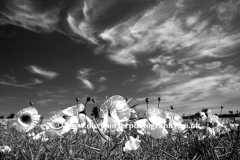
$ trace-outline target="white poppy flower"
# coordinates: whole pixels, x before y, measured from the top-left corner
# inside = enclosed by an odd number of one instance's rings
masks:
[[[201,120],[204,121],[208,118],[207,117],[205,113],[206,112],[199,112],[201,117]]]
[[[35,133],[33,132],[28,132],[27,136],[30,137],[34,137],[35,135]]]
[[[135,138],[131,136],[130,136],[129,140],[125,143],[125,147],[123,149],[124,152],[127,152],[133,150],[137,150],[139,148],[141,140],[140,142],[139,137],[139,136],[136,138]]]
[[[218,124],[221,124],[218,116],[216,115],[212,115],[214,114],[209,113],[207,119],[206,118],[207,122],[209,122],[213,123],[214,122]]]
[[[49,140],[47,134],[46,136],[46,132],[44,131],[41,132],[33,136],[33,140],[37,140],[41,139],[41,141],[45,142]]]
[[[87,127],[88,126],[93,126],[93,122],[92,121],[89,117],[84,114],[83,115],[82,113],[78,115],[78,118],[77,116],[73,116],[68,119],[65,123],[65,125],[70,126],[70,130],[73,130],[75,134],[77,132],[78,128],[82,129]],[[84,130],[80,130],[83,131],[84,133]]]
[[[147,120],[142,119],[144,120],[137,121],[136,125],[145,125],[145,128],[141,127],[140,126],[140,130],[138,126],[138,133],[142,134],[146,133],[145,132],[153,137],[153,138],[158,139],[159,139],[166,136],[168,133],[168,132],[165,127],[166,119],[165,119],[167,116],[165,112],[157,108],[149,108],[146,113],[146,116]]]
[[[206,128],[204,126],[196,125],[195,128],[199,130],[204,130]]]
[[[47,122],[47,126],[48,126],[46,130],[46,134],[52,137],[61,136],[69,131],[70,131],[70,125],[65,125],[66,120],[62,117],[58,115],[53,115],[55,116],[51,117],[49,121]]]
[[[228,124],[230,125],[230,129],[237,131],[239,126],[239,124]]]
[[[181,123],[183,122],[183,118],[179,115],[172,112],[167,111],[163,111],[158,108],[149,108],[146,113],[146,116],[149,117],[155,115],[161,118],[162,119],[167,120],[165,119],[169,119],[171,123],[173,121]]]
[[[146,129],[146,125],[148,121],[147,119],[142,119],[138,120],[134,122],[134,126],[137,128],[137,132],[142,135],[145,135],[146,132],[145,127]]]
[[[0,146],[0,152],[5,153],[9,153],[11,150],[12,149],[8,146]]]
[[[40,119],[40,117],[42,116],[38,115],[38,113],[36,109],[32,107],[28,107],[28,108],[23,109],[16,114],[14,118],[15,121],[14,121],[13,125],[16,129],[17,131],[22,132],[27,132],[34,128],[38,123]]]
[[[175,113],[167,111],[164,111],[166,115],[167,119],[169,119],[171,123],[172,122],[174,121],[175,122],[182,123],[183,122],[183,118],[179,115]]]
[[[206,134],[209,136],[216,136],[215,130],[212,128],[208,127],[204,128],[206,129]]]
[[[130,109],[126,101],[122,96],[116,95],[109,98],[104,102],[100,108],[100,115],[103,119],[105,113],[108,112],[111,117],[116,120],[122,122],[128,121],[130,117]]]
[[[218,125],[215,127],[213,127],[213,129],[216,135],[225,134],[225,133],[227,130],[228,129],[224,126],[222,125]],[[225,131],[224,132],[224,130],[225,130]]]
[[[106,100],[100,108],[100,117],[104,118],[103,119],[103,121],[101,125],[101,128],[103,132],[110,131],[110,133],[116,133],[119,135],[123,130],[123,126],[122,122],[125,122],[129,120],[130,116],[130,109],[125,99],[121,96],[116,95],[118,96],[113,96]]]
[[[136,110],[132,108],[130,108],[130,115],[131,113],[130,118],[133,119],[137,119],[138,117]]]
[[[109,117],[108,113],[105,113],[103,119],[103,121],[101,125],[101,128],[104,133],[107,132],[109,132],[113,134],[117,133],[119,134],[123,131],[123,127],[122,123],[118,120],[114,119],[110,116]]]
[[[145,130],[147,130],[145,131],[153,137],[153,138],[158,139],[165,137],[168,133],[168,132],[164,126],[165,122],[166,121],[162,118],[158,116],[154,115],[151,116],[146,118],[148,118],[148,119]]]
[[[173,133],[181,133],[186,129],[186,125],[178,122],[173,121],[173,125],[172,130]]]

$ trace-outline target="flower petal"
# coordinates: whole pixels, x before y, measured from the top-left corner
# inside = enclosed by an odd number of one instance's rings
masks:
[[[80,104],[66,108],[67,109],[62,110],[62,113],[66,115],[71,117],[72,116],[76,116],[85,109],[85,107],[81,102]]]

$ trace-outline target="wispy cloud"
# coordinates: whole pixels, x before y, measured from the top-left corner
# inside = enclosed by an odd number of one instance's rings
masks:
[[[185,56],[189,59],[197,59],[205,57],[226,57],[235,54],[240,42],[240,34],[237,30],[233,33],[225,31],[231,28],[234,30],[235,26],[229,26],[221,25],[223,19],[214,19],[219,13],[219,9],[216,9],[218,3],[208,3],[207,3],[203,9],[200,4],[198,5],[190,3],[184,3],[182,7],[177,8],[172,1],[166,1],[159,4],[158,6],[150,8],[141,15],[136,15],[132,18],[104,31],[100,35],[100,37],[108,42],[106,48],[111,54],[108,56],[113,60],[120,64],[127,65],[136,65],[139,60],[140,55],[149,55],[150,53],[154,53],[161,50],[169,54],[183,54],[180,56]],[[195,7],[194,13],[189,13],[188,7]],[[231,17],[237,17],[236,12],[231,12]],[[229,7],[230,11],[234,6],[233,4]],[[219,3],[223,6],[228,4]],[[237,1],[235,5],[240,6]],[[130,60],[126,58],[130,56]]]
[[[52,71],[48,71],[36,66],[32,65],[32,66],[27,67],[30,72],[36,74],[40,75],[47,78],[52,79],[56,77],[57,75],[58,77],[58,73]]]
[[[35,102],[41,106],[45,106],[50,105],[48,104],[55,101],[52,99],[46,99],[42,100],[39,100]]]
[[[59,13],[59,8],[54,8],[46,10],[42,10],[42,12],[35,1],[27,0],[13,0],[11,1],[6,1],[6,9],[5,11],[1,11],[2,16],[1,19],[1,24],[10,24],[20,26],[33,31],[38,32],[51,32],[55,30],[56,26],[59,21],[58,15]]]
[[[88,80],[88,78],[90,75],[90,71],[92,71],[92,69],[90,68],[84,68],[80,70],[79,70],[77,74],[77,79],[81,80],[82,84],[83,83],[86,88],[93,90],[94,88],[93,84]]]
[[[17,81],[15,77],[7,75],[4,75],[0,81],[0,84],[14,87],[27,88],[32,88],[29,86],[40,84],[44,82],[38,79],[33,79],[32,81],[34,82],[30,83],[25,83],[21,84]]]
[[[82,82],[85,86],[87,88],[92,90],[93,88],[94,90],[93,84],[87,79],[81,78],[77,78],[82,81]]]
[[[137,80],[137,76],[136,75],[132,75],[131,78],[125,80],[122,84],[124,86],[128,85],[128,84],[133,82]]]
[[[6,1],[4,10],[1,10],[1,24],[11,24],[20,26],[38,32],[44,31],[48,32],[57,31],[70,36],[80,41],[83,39],[94,45],[99,47],[98,51],[106,53],[109,59],[121,65],[132,65],[137,66],[147,55],[161,51],[170,54],[182,54],[186,57],[197,59],[204,57],[225,57],[236,54],[238,48],[240,43],[239,23],[234,22],[240,17],[238,13],[240,6],[239,1],[216,1],[212,0],[201,2],[197,0],[182,0],[176,1],[172,0],[166,1],[143,1],[136,3],[133,1],[126,1],[117,0],[113,1],[107,0],[100,1],[94,0],[84,0],[80,2],[49,2],[50,5],[46,6],[43,2],[26,0],[13,0],[11,1]],[[66,17],[61,19],[61,13],[65,13]],[[120,7],[121,12],[117,13]]]
[[[107,80],[107,78],[103,76],[104,77],[100,77],[98,80],[99,82],[103,82]]]
[[[96,91],[99,93],[105,91],[107,88],[107,86],[103,85],[101,86],[100,86],[99,90]]]

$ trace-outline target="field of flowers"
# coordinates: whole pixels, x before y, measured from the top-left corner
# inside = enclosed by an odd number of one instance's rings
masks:
[[[89,118],[85,113],[86,104],[91,101],[95,103],[94,99],[88,98],[85,104],[78,103],[77,105],[70,107],[58,112],[45,122],[41,121],[41,117],[36,109],[33,105],[18,112],[12,120],[3,120],[0,124],[0,160],[80,160],[101,159],[105,160],[109,159],[114,160],[128,159],[145,160],[165,160],[169,159],[198,160],[202,159],[215,160],[240,160],[240,131],[239,122],[231,123],[227,121],[220,121],[219,117],[215,115],[209,109],[204,112],[199,112],[199,116],[194,120],[185,120],[175,112],[172,106],[170,111],[164,111],[158,108],[148,108],[148,99],[146,99],[147,111],[141,118],[134,109],[138,104],[129,105],[131,100],[127,100],[118,95],[109,98],[100,106],[96,106],[93,111],[95,118]]]

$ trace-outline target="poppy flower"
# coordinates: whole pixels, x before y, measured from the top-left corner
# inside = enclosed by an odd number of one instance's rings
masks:
[[[34,139],[32,140],[37,140],[41,139],[41,141],[45,142],[49,140],[47,134],[46,136],[46,132],[45,131],[41,131],[43,132],[40,132],[32,137]]]
[[[146,132],[145,128],[148,121],[147,119],[141,119],[139,120],[138,120],[134,122],[134,126],[136,126],[137,132],[142,135],[145,135],[146,133]]]
[[[110,132],[111,133],[115,133],[120,134],[123,130],[123,126],[122,122],[125,122],[129,120],[131,113],[130,114],[130,109],[125,99],[121,96],[116,95],[109,98],[104,102],[100,108],[100,117],[103,118],[103,123],[102,121],[101,128],[103,132],[106,132],[108,128]]]
[[[230,125],[230,129],[237,131],[239,126],[239,124],[228,124]]]
[[[216,135],[216,133],[214,129],[209,127],[204,128],[206,129],[206,135],[212,137]]]
[[[54,115],[54,116],[50,118],[46,125],[47,125],[46,130],[46,134],[52,137],[61,136],[69,131],[70,131],[70,125],[65,125],[66,120],[62,117],[58,115]]]
[[[173,121],[172,132],[175,133],[181,133],[186,129],[186,125],[175,121]]]
[[[168,133],[169,132],[165,129],[166,117],[167,117],[164,111],[161,110],[157,108],[148,108],[146,112],[146,119],[142,119],[135,122],[134,125],[138,126],[137,127],[137,132],[140,134],[146,134],[144,133],[151,135],[153,138],[158,139],[159,139],[166,136]]]
[[[207,118],[206,114],[204,113],[206,112],[199,112],[202,122],[203,120],[204,122]]]
[[[70,126],[70,130],[73,130],[74,134],[75,133],[77,132],[78,128],[83,129],[90,126],[93,126],[93,123],[91,119],[87,116],[86,115],[81,113],[81,114],[78,115],[78,118],[77,116],[73,116],[68,119],[65,123],[65,125]]]
[[[154,115],[151,116],[146,118],[148,118],[146,129],[145,129],[147,133],[151,135],[152,137],[156,139],[160,139],[164,137],[168,134],[168,132],[164,126],[165,120],[162,118],[158,116]]]
[[[5,153],[9,153],[11,150],[12,149],[8,146],[3,145],[5,146],[0,146],[0,152]]]
[[[123,127],[122,124],[119,119],[115,120],[117,119],[114,119],[110,116],[109,115],[107,111],[106,113],[104,113],[103,121],[101,125],[101,128],[104,133],[107,132],[113,134],[117,134],[115,133],[119,134],[123,131]]]
[[[14,118],[14,122],[13,125],[17,131],[22,132],[28,132],[35,127],[36,127],[39,121],[41,116],[37,114],[39,113],[38,112],[35,108],[31,107],[30,107],[23,109],[16,114]]]
[[[100,108],[100,115],[103,119],[104,113],[108,112],[108,113],[112,118],[121,122],[124,122],[129,120],[130,116],[130,109],[126,101],[122,96],[116,95],[109,98],[104,102]]]
[[[140,142],[139,137],[139,136],[136,138],[135,138],[131,136],[130,136],[128,141],[125,143],[125,147],[123,149],[124,152],[127,152],[133,150],[137,150],[139,148],[141,140]]]

